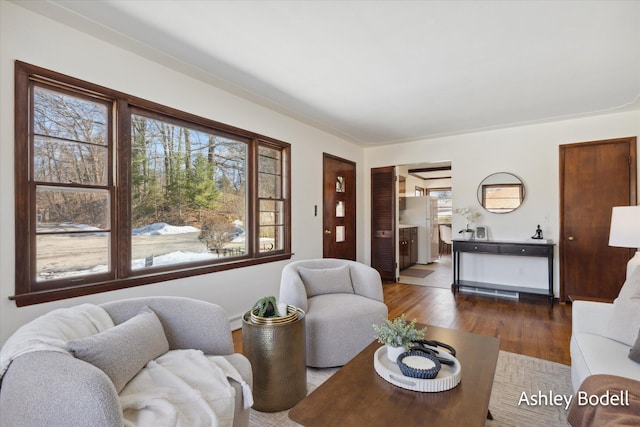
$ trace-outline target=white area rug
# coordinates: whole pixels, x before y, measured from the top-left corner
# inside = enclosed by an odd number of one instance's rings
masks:
[[[573,393],[570,377],[570,367],[557,363],[512,353],[500,351],[496,371],[489,408],[494,419],[486,422],[487,427],[523,426],[530,427],[551,427],[568,426],[566,419],[567,412],[564,405],[527,405],[525,400],[532,401],[532,396],[539,400],[538,396],[551,394],[570,397]],[[265,413],[251,410],[250,427],[278,427],[299,426],[287,418],[288,411]],[[307,369],[308,388],[310,393],[338,369]]]

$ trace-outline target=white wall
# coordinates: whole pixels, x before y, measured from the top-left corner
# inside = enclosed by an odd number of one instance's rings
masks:
[[[0,343],[4,342],[20,325],[52,309],[87,302],[97,303],[124,298],[152,295],[178,295],[199,298],[220,304],[234,322],[259,298],[265,295],[277,295],[281,271],[286,261],[261,265],[55,302],[18,308],[8,297],[14,294],[15,261],[14,246],[14,182],[13,178],[14,60],[20,60],[195,114],[292,143],[292,249],[296,259],[322,257],[322,218],[313,216],[313,205],[322,205],[322,153],[325,152],[357,162],[358,189],[364,188],[363,148],[213,87],[24,9],[12,3],[0,0],[0,171]],[[363,205],[364,192],[359,190],[357,196],[358,258],[362,260],[364,235]]]
[[[428,162],[452,161],[453,207],[470,207],[483,214],[475,225],[487,225],[492,239],[527,240],[534,234],[537,224],[542,226],[544,237],[559,242],[559,145],[581,142],[640,135],[640,110],[584,118],[438,138],[384,147],[368,148],[365,153],[365,172],[375,167]],[[544,259],[465,255],[462,274],[463,279],[504,283],[517,283],[523,286],[545,287],[547,273]],[[501,171],[511,172],[519,176],[526,186],[526,197],[522,207],[508,214],[494,214],[484,211],[477,200],[476,190],[480,182],[488,175]],[[365,230],[370,230],[370,195],[365,193]],[[464,219],[454,214],[453,223],[454,239],[457,231],[464,227]],[[559,295],[558,270],[558,246],[556,246],[555,279],[555,292]],[[365,237],[365,262],[370,263],[370,236]],[[365,178],[365,188],[370,188],[370,172]]]

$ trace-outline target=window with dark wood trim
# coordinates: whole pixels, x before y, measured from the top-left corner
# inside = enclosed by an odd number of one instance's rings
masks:
[[[291,258],[290,211],[290,144],[233,127],[17,61],[15,69],[15,152],[16,282],[14,300],[20,306],[107,291]]]

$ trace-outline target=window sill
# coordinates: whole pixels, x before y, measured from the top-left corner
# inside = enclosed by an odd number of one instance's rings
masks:
[[[63,288],[30,292],[18,295],[10,296],[9,299],[15,301],[17,307],[20,307],[99,293],[155,283],[222,271],[290,259],[294,253],[281,253],[276,255],[262,256],[258,258],[247,259],[204,267],[174,271],[167,273],[160,273],[142,276],[138,276],[120,280]]]

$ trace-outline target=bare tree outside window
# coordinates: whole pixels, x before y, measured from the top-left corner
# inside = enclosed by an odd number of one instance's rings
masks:
[[[27,305],[288,259],[291,255],[290,147],[288,143],[178,110],[16,60],[15,75],[15,184],[16,242],[15,295],[10,297],[19,306]]]
[[[132,180],[131,193],[133,270],[160,265],[164,266],[192,260],[246,255],[247,250],[245,237],[246,207],[246,163],[247,143],[229,137],[212,134],[164,121],[135,114],[132,118]]]
[[[38,282],[84,274],[95,274],[107,272],[111,269],[108,245],[110,230],[111,197],[108,184],[108,134],[109,110],[107,104],[50,90],[37,86],[33,90],[33,144],[34,162],[33,173],[36,186],[36,275]]]

